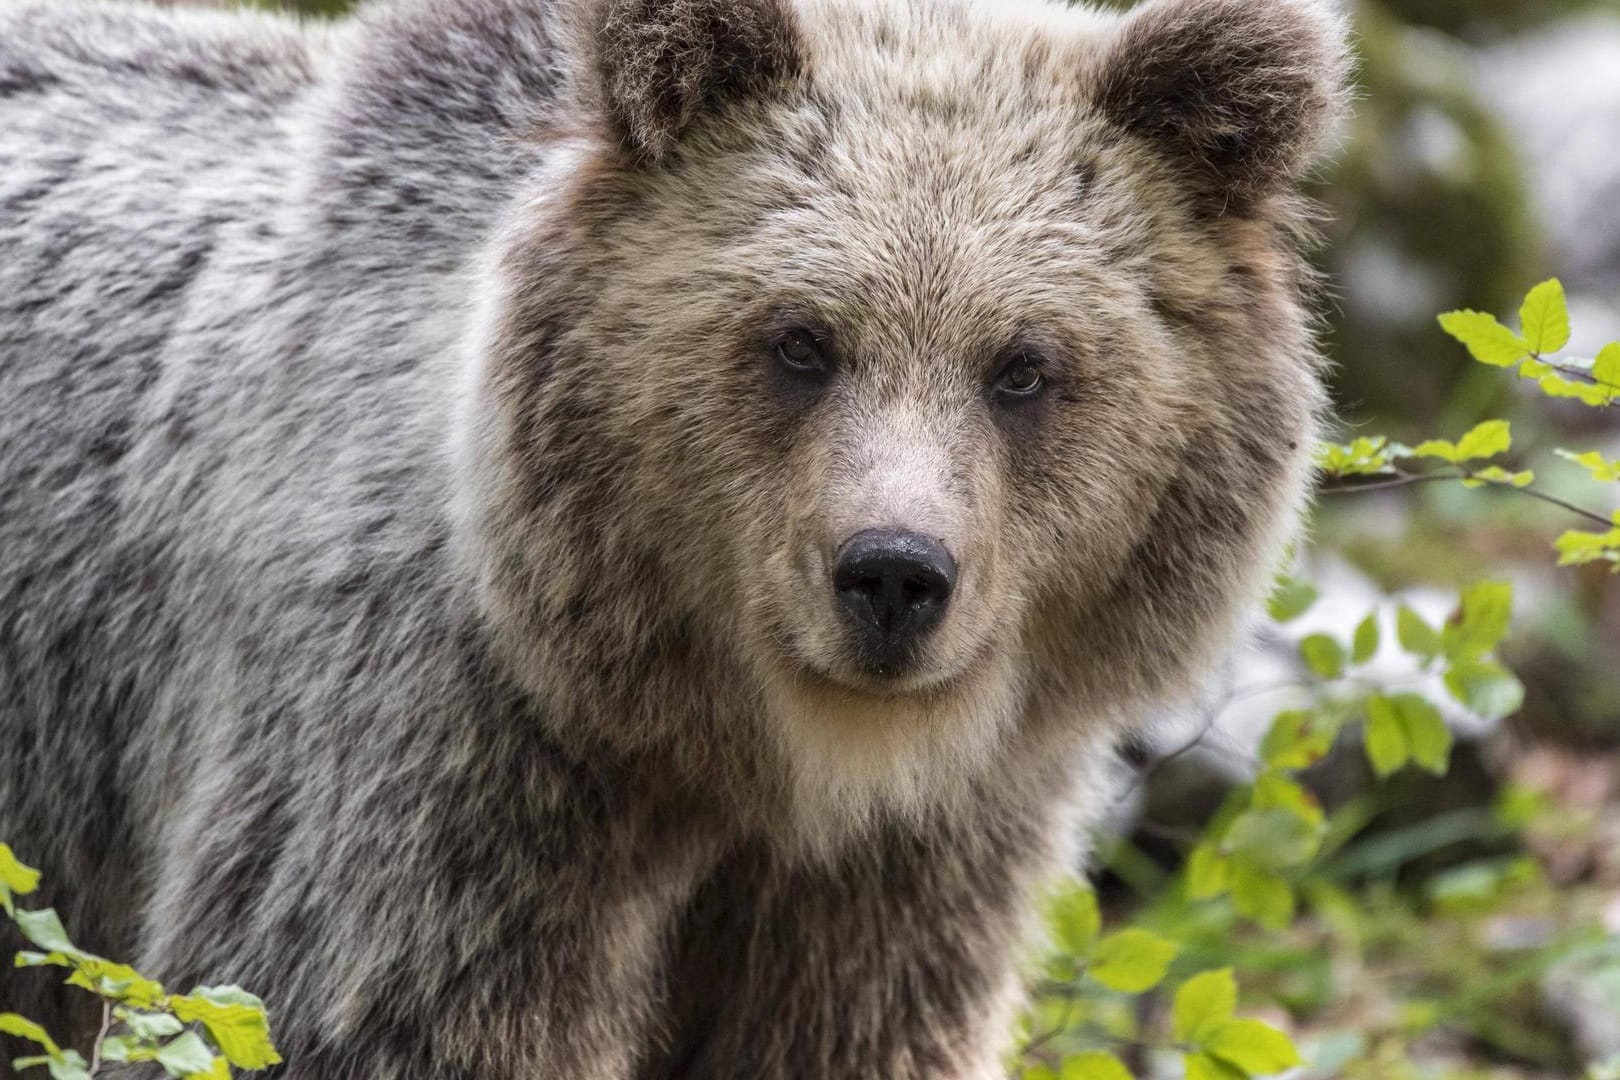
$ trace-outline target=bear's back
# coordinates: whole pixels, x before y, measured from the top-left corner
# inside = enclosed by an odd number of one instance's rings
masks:
[[[286,155],[284,113],[314,78],[311,42],[295,25],[266,17],[162,12],[109,5],[65,8],[57,3],[28,3],[0,10],[0,172],[0,349],[0,380],[24,378],[41,363],[88,368],[113,349],[127,361],[134,347],[163,333],[191,277],[216,244],[217,230],[263,194],[249,179]]]

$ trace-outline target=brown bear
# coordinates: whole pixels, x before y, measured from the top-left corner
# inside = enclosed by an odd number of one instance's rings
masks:
[[[0,835],[45,869],[54,901],[88,948],[131,958],[170,984],[237,982],[268,998],[288,1080],[569,1078],[986,1078],[1000,1073],[1033,898],[1105,800],[1110,743],[1157,700],[1184,691],[1230,642],[1297,521],[1322,394],[1300,246],[1311,215],[1294,191],[1344,100],[1344,29],[1326,0],[1155,0],[1127,14],[1027,0],[398,0],[332,26],[268,16],[15,0],[0,10],[0,748]],[[61,1026],[73,1021],[43,977],[8,976],[1,1001]]]

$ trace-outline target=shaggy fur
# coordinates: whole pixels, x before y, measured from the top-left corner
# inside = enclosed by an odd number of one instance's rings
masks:
[[[174,986],[236,981],[271,1001],[288,1079],[990,1077],[998,1072],[1031,897],[1103,798],[1107,745],[1145,705],[1188,687],[1233,634],[1297,517],[1320,397],[1297,246],[1306,215],[1287,188],[1309,165],[1342,97],[1342,29],[1314,0],[1155,0],[1131,17],[1019,0],[400,0],[330,29],[271,18],[0,0],[0,672],[0,834],[45,870],[54,901],[88,948],[135,959]],[[832,555],[847,535],[877,525],[924,531],[950,549],[961,575],[949,612],[904,675],[881,678],[860,667],[828,585]],[[15,976],[0,1001],[58,1026],[79,1021],[41,980]],[[774,361],[773,342],[796,328],[815,337],[827,367],[811,382]],[[1010,357],[1037,365],[1047,392],[1013,405],[994,388]]]

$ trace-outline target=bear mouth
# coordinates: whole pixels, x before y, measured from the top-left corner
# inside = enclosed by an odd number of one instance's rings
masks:
[[[946,698],[960,692],[990,666],[993,643],[985,642],[963,661],[944,666],[918,656],[902,666],[872,663],[853,650],[840,657],[843,663],[833,664],[805,654],[791,635],[778,630],[771,639],[774,643],[772,662],[776,677],[801,681],[820,695],[829,693],[850,695],[859,699],[901,701],[923,698]]]

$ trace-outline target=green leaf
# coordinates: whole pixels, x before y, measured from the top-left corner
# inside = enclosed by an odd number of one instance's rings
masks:
[[[206,1075],[214,1068],[215,1057],[201,1037],[194,1032],[186,1032],[163,1047],[159,1052],[156,1059],[173,1077],[188,1077],[200,1074]]]
[[[183,1024],[175,1016],[165,1013],[150,1013],[124,1009],[115,1010],[119,1018],[136,1038],[145,1041],[153,1041],[163,1039],[180,1033],[183,1029]]]
[[[165,992],[161,984],[145,977],[128,965],[110,961],[84,953],[72,957],[75,970],[67,981],[106,998],[125,1004],[147,1009],[162,1008]]]
[[[33,1042],[42,1047],[53,1057],[61,1054],[60,1048],[42,1026],[15,1013],[0,1013],[0,1033],[6,1034]]]
[[[1303,1064],[1291,1040],[1282,1032],[1257,1020],[1239,1019],[1230,1021],[1213,1032],[1204,1044],[1208,1053],[1223,1060],[1249,1075],[1272,1075]]]
[[[1411,753],[1400,712],[1392,700],[1382,695],[1374,695],[1367,700],[1367,716],[1364,733],[1364,747],[1369,760],[1378,776],[1384,778],[1398,771],[1406,765]]]
[[[1331,724],[1319,721],[1314,713],[1306,711],[1288,711],[1278,715],[1261,744],[1261,756],[1267,766],[1274,769],[1301,769],[1310,767],[1326,756],[1336,738],[1336,732]]]
[[[1259,810],[1283,809],[1314,826],[1323,825],[1324,815],[1318,800],[1299,783],[1274,771],[1268,771],[1257,777],[1252,794],[1252,809]]]
[[[1331,477],[1382,475],[1392,471],[1394,459],[1409,452],[1404,447],[1390,443],[1384,436],[1358,438],[1349,444],[1320,443],[1317,449],[1316,462],[1318,470]]]
[[[92,1075],[84,1058],[78,1052],[71,1050],[64,1050],[60,1055],[49,1060],[47,1068],[52,1080],[91,1080]]]
[[[100,1055],[103,1061],[128,1062],[139,1059],[132,1056],[141,1053],[141,1041],[133,1035],[113,1035],[105,1038],[100,1045]]]
[[[1460,452],[1457,444],[1444,440],[1435,439],[1424,441],[1413,448],[1412,453],[1413,457],[1436,459],[1455,464],[1460,461]]]
[[[1082,962],[1089,956],[1100,932],[1101,919],[1095,892],[1084,885],[1077,884],[1062,891],[1053,898],[1048,919],[1057,945],[1067,954]]]
[[[38,911],[18,911],[15,915],[16,924],[30,942],[47,952],[58,952],[76,959],[85,955],[73,945],[54,909],[43,909]]]
[[[1337,640],[1327,634],[1314,634],[1304,638],[1300,645],[1300,653],[1307,666],[1318,676],[1325,679],[1337,678],[1343,674],[1346,660],[1345,650]]]
[[[1233,877],[1231,893],[1236,911],[1268,928],[1279,930],[1286,928],[1292,921],[1294,910],[1293,890],[1286,879],[1247,858],[1235,857],[1233,861]]]
[[[1308,582],[1286,576],[1278,579],[1268,601],[1268,613],[1271,619],[1279,623],[1286,623],[1300,616],[1316,602],[1319,594],[1315,587]]]
[[[1566,532],[1558,538],[1554,546],[1560,556],[1559,564],[1563,566],[1582,565],[1605,560],[1615,562],[1620,568],[1620,527],[1604,533],[1574,531]]]
[[[90,1080],[91,1074],[87,1063],[79,1053],[73,1050],[63,1050],[51,1055],[16,1058],[11,1063],[13,1070],[20,1072],[24,1070],[44,1066],[53,1080]]]
[[[1422,696],[1410,692],[1393,696],[1390,701],[1398,715],[1411,760],[1427,771],[1437,775],[1444,775],[1448,769],[1453,742],[1452,734],[1438,710]]]
[[[1546,396],[1557,399],[1569,399],[1578,400],[1589,406],[1600,407],[1608,405],[1614,399],[1614,392],[1606,386],[1568,379],[1556,374],[1549,374],[1538,380],[1538,386]]]
[[[1402,605],[1397,611],[1397,637],[1403,648],[1426,664],[1440,654],[1442,646],[1441,637],[1432,627],[1409,607]]]
[[[1129,1071],[1114,1055],[1099,1051],[1092,1051],[1064,1058],[1061,1076],[1061,1080],[1133,1080]]]
[[[1353,639],[1351,662],[1356,665],[1363,665],[1372,659],[1378,651],[1381,639],[1380,626],[1377,613],[1373,612],[1366,616],[1356,628]]]
[[[1492,420],[1481,423],[1460,439],[1457,444],[1458,460],[1463,461],[1479,460],[1496,456],[1511,449],[1512,441],[1510,423],[1502,420]]]
[[[1232,969],[1227,968],[1200,973],[1183,983],[1174,996],[1172,1010],[1173,1030],[1176,1041],[1197,1046],[1214,1031],[1232,1019],[1236,1009],[1237,987]]]
[[[1197,1052],[1185,1056],[1185,1080],[1246,1080],[1244,1073],[1223,1061],[1204,1052]]]
[[[1538,285],[1530,291],[1523,304],[1520,313],[1524,339],[1532,352],[1543,355],[1555,353],[1567,346],[1571,336],[1571,323],[1564,289],[1559,279],[1552,279]]]
[[[1521,489],[1529,487],[1534,483],[1536,476],[1535,472],[1530,470],[1512,472],[1497,466],[1492,466],[1474,471],[1461,482],[1465,488],[1476,489],[1491,484]]]
[[[1478,659],[1496,647],[1505,637],[1509,628],[1513,604],[1513,586],[1507,582],[1482,582],[1469,587],[1463,594],[1457,615],[1445,629],[1442,636],[1442,646],[1447,658],[1453,662]]]
[[[190,1075],[186,1080],[231,1080],[230,1066],[224,1057],[216,1057],[207,1071]]]
[[[1215,844],[1205,841],[1195,847],[1188,859],[1186,871],[1189,898],[1195,901],[1208,900],[1225,893],[1230,888],[1231,872],[1230,861],[1222,855]]]
[[[216,987],[195,987],[189,994],[193,997],[202,997],[217,1004],[239,1004],[263,1011],[267,1008],[262,999],[238,986],[228,984]]]
[[[1493,662],[1467,661],[1454,665],[1446,674],[1444,680],[1447,689],[1455,699],[1477,715],[1491,719],[1502,719],[1517,712],[1523,706],[1524,692],[1522,683],[1505,668]]]
[[[1128,929],[1106,937],[1098,943],[1087,973],[1098,982],[1116,991],[1133,994],[1145,992],[1162,981],[1179,948],[1175,943],[1143,930]]]
[[[1272,871],[1302,865],[1314,857],[1319,847],[1320,834],[1316,824],[1291,809],[1273,808],[1246,812],[1233,822],[1223,845],[1230,853],[1244,856],[1256,866]]]
[[[1611,402],[1620,396],[1620,343],[1611,343],[1603,348],[1595,358],[1591,374],[1597,384],[1597,388],[1605,394],[1605,403]]]
[[[40,877],[40,872],[20,862],[8,845],[0,842],[0,906],[9,914],[14,914],[13,896],[18,895],[28,895],[36,890]]]
[[[156,1045],[139,1039],[132,1035],[110,1035],[102,1041],[102,1061],[156,1061],[159,1050]]]
[[[1412,450],[1412,456],[1437,459],[1456,464],[1494,457],[1511,449],[1512,442],[1510,424],[1501,420],[1491,420],[1479,424],[1455,444],[1442,440],[1430,440],[1420,444]]]
[[[1539,379],[1557,370],[1550,364],[1532,358],[1522,361],[1517,371],[1519,378],[1532,380]]]
[[[1595,480],[1605,483],[1613,483],[1620,482],[1620,460],[1610,461],[1606,460],[1603,455],[1595,451],[1579,454],[1560,449],[1555,451],[1558,455],[1587,469]]]
[[[14,966],[18,968],[29,968],[47,966],[54,966],[70,968],[74,966],[74,961],[64,954],[59,952],[45,953],[24,950],[18,952],[15,957]]]
[[[169,998],[169,1007],[180,1020],[187,1022],[201,1022],[212,1040],[232,1066],[250,1070],[264,1069],[282,1061],[271,1042],[267,1014],[261,1001],[236,987],[207,988],[201,986],[188,995],[177,995]]]
[[[1439,321],[1445,332],[1463,344],[1476,361],[1494,367],[1509,367],[1527,357],[1531,351],[1529,343],[1503,325],[1493,315],[1469,310],[1451,312],[1440,316]]]

